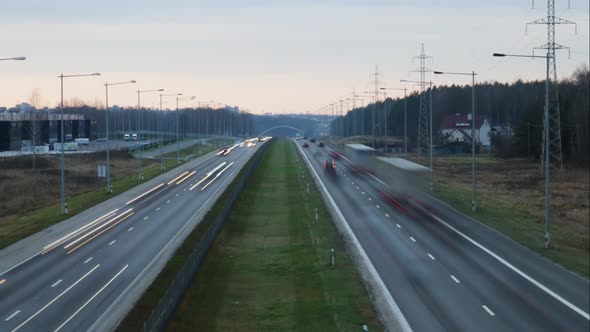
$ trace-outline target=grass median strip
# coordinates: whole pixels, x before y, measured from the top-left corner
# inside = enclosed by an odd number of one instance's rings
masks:
[[[305,166],[300,162],[292,144],[286,140],[278,140],[272,144],[231,212],[228,223],[216,240],[200,272],[185,296],[169,326],[169,330],[180,331],[210,330],[269,331],[299,330],[314,331],[323,330],[334,331],[361,330],[362,324],[367,324],[372,331],[381,329],[368,295],[345,249]],[[329,265],[331,247],[336,250],[336,266]],[[316,208],[319,219],[316,223]],[[307,193],[308,182],[311,189]]]

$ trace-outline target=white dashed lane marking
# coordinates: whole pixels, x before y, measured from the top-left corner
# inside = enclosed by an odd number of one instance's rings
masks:
[[[166,202],[167,204],[170,203],[170,200],[167,200]]]
[[[375,206],[379,209],[381,207],[378,205]]]
[[[132,231],[134,228],[135,227],[130,227],[128,230],[128,232]]]
[[[159,207],[155,210],[158,211],[160,210],[160,207]]]
[[[15,311],[12,315],[11,315],[4,320],[7,321],[8,321],[13,318],[20,313],[20,310]]]
[[[109,246],[114,244],[116,241],[117,240],[114,240],[110,242],[109,245]]]
[[[412,237],[409,238],[414,242],[416,242],[416,240]]]
[[[401,225],[397,224],[396,225],[397,227],[401,229],[402,228]]]
[[[94,258],[92,257],[88,258],[88,259],[84,261],[84,265],[85,264],[89,262]]]
[[[486,305],[482,305],[483,309],[487,311],[491,316],[495,316],[494,312],[489,309]]]
[[[455,276],[451,275],[451,277],[456,283],[460,283],[460,282]]]
[[[429,253],[428,252],[428,256],[433,260],[435,260],[435,257],[433,256]]]
[[[50,286],[53,288],[60,284],[62,281],[61,279],[57,281],[53,284]]]
[[[144,221],[145,220],[149,219],[149,216],[145,216],[147,217],[144,217]]]
[[[389,218],[390,217],[389,214],[385,213],[385,216]]]

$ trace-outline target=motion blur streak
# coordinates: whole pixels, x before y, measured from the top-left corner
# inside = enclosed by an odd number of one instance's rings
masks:
[[[40,255],[44,255],[46,253],[59,246],[63,243],[87,229],[97,223],[111,216],[119,210],[120,209],[116,209],[96,219],[90,223],[74,231],[63,237],[44,247],[43,253],[42,251]]]
[[[196,173],[196,171],[192,171],[192,172],[188,174],[188,175],[181,179],[177,182],[176,181],[176,185],[179,185],[180,184]]]
[[[226,162],[223,162],[211,171],[207,173],[205,177],[190,188],[191,191],[196,187],[203,182],[218,170],[226,164]]]
[[[108,225],[118,219],[124,216],[133,210],[134,209],[128,209],[128,210],[104,223],[98,227],[94,229],[82,236],[65,246],[64,249],[66,249],[70,247],[76,243],[87,237],[93,233]]]
[[[161,184],[142,194],[131,200],[126,203],[126,205],[128,205],[132,203],[146,195],[147,195],[152,192],[156,190],[164,185],[164,183],[161,183]],[[170,184],[169,182],[168,184]]]
[[[122,222],[130,217],[135,213],[133,211],[132,213],[128,215],[124,218],[113,224],[92,237],[88,239],[74,248],[67,252],[67,254],[69,254],[76,250],[84,245],[102,234],[118,224]]]
[[[190,172],[188,171],[186,171],[184,172],[172,180],[167,183],[169,185],[170,185],[175,182],[180,178],[187,174],[188,173]]]
[[[209,182],[200,190],[203,191],[205,189],[212,183],[226,170],[235,163],[233,162],[232,162],[222,170]]]

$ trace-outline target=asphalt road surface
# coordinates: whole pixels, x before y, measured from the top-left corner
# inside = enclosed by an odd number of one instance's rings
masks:
[[[0,274],[0,331],[86,331],[92,329],[104,330],[100,326],[105,312],[111,312],[114,306],[131,305],[118,301],[136,280],[143,277],[143,271],[149,268],[155,259],[185,228],[191,218],[199,213],[204,206],[209,206],[213,194],[225,188],[229,183],[230,176],[235,175],[253,154],[258,147],[241,146],[234,149],[225,156],[214,155],[194,169],[189,170],[171,181],[161,183],[121,205],[117,210],[105,211],[102,218],[87,221],[86,226],[76,229],[71,229],[72,233],[56,243],[41,244],[45,251],[16,267]],[[117,313],[125,312],[131,308],[118,308]]]
[[[409,200],[396,200],[394,204],[382,197],[384,185],[376,174],[353,175],[344,158],[336,159],[336,177],[324,172],[324,161],[334,159],[329,156],[330,147],[319,147],[311,142],[308,148],[301,147],[305,141],[294,141],[305,154],[318,174],[410,326],[415,331],[589,331],[589,285],[588,281],[545,259],[487,227],[462,215],[446,205],[426,195]]]

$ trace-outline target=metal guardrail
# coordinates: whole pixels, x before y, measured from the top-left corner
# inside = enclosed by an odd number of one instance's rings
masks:
[[[187,260],[153,310],[149,317],[144,323],[143,332],[163,331],[167,325],[180,302],[200,269],[203,262],[213,242],[225,224],[227,220],[232,207],[245,187],[251,175],[259,164],[269,144],[264,144],[256,153],[252,160],[248,165],[243,175],[239,178],[229,197],[225,202],[220,213],[216,217],[213,223],[208,229],[189,256]]]

